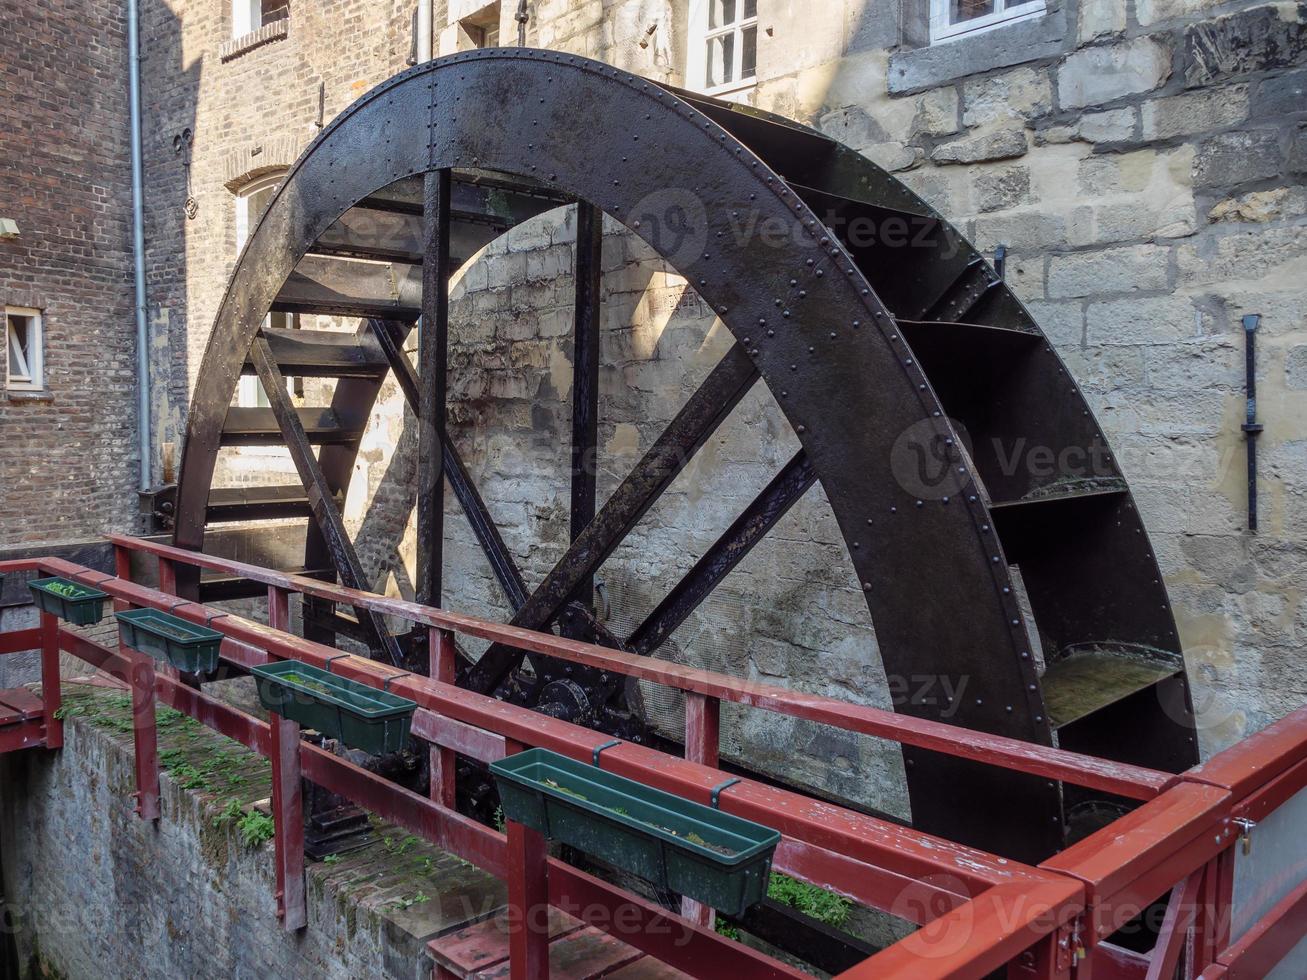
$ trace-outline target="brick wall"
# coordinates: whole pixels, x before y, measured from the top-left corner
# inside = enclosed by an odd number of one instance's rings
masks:
[[[130,252],[130,194],[125,32],[121,6],[88,0],[53,0],[49,3],[8,5],[5,14],[5,55],[0,64],[0,216],[15,220],[21,232],[16,239],[0,240],[0,305],[36,308],[43,312],[46,391],[38,394],[0,391],[0,546],[68,541],[135,527],[136,441],[134,342]]]

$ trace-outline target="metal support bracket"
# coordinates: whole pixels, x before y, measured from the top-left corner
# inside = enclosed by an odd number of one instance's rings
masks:
[[[719,809],[719,802],[720,794],[725,790],[736,784],[741,782],[740,778],[736,777],[724,781],[712,788],[710,797],[711,805],[714,809]]]
[[[1242,317],[1242,324],[1245,331],[1246,389],[1246,419],[1241,428],[1245,434],[1247,449],[1248,512],[1247,527],[1250,532],[1256,532],[1258,527],[1257,492],[1256,438],[1265,428],[1257,420],[1256,377],[1256,356],[1255,337],[1261,318],[1257,313]]]
[[[621,744],[621,740],[617,739],[613,739],[598,746],[593,749],[592,758],[592,764],[596,767],[600,767],[600,754],[607,749]]]

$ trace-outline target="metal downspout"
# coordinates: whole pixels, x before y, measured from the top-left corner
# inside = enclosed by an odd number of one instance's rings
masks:
[[[417,8],[417,19],[416,32],[417,36],[416,59],[417,63],[422,64],[432,59],[433,7],[433,0],[419,0]]]
[[[127,16],[129,68],[129,97],[132,200],[132,224],[138,396],[139,468],[139,490],[149,490],[151,483],[152,446],[151,433],[151,380],[147,312],[146,308],[142,157],[139,52],[139,0],[127,0]]]

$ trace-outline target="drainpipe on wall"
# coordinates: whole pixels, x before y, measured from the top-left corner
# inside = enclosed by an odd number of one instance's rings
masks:
[[[433,7],[433,0],[419,0],[417,8],[417,18],[416,33],[417,37],[416,60],[419,65],[432,59]]]
[[[132,225],[134,277],[134,297],[137,358],[139,454],[140,460],[139,490],[148,490],[151,485],[152,442],[151,437],[151,373],[146,302],[143,199],[143,169],[142,160],[139,52],[139,13],[138,0],[127,0],[129,72],[129,109],[132,196]]]

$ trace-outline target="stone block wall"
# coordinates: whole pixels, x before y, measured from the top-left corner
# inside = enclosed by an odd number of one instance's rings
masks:
[[[18,224],[18,236],[0,240],[0,306],[35,308],[43,312],[45,389],[39,392],[6,390],[0,373],[0,549],[36,543],[57,543],[135,527],[137,468],[133,309],[130,250],[130,203],[126,39],[121,6],[88,0],[55,0],[49,3],[7,5],[4,16],[5,51],[0,68],[0,214]]]
[[[760,0],[759,79],[735,97],[817,126],[892,170],[986,250],[1009,246],[1008,276],[1084,387],[1125,468],[1162,561],[1198,689],[1206,753],[1261,727],[1307,698],[1295,661],[1307,619],[1300,596],[1307,571],[1307,532],[1303,532],[1307,229],[1304,5],[1186,0],[1050,0],[1045,16],[946,44],[924,45],[917,28],[926,0],[832,0],[813,10],[792,0]],[[405,65],[411,46],[410,5],[339,2],[293,6],[284,32],[233,45],[226,3],[199,4],[147,3],[151,284],[155,355],[171,379],[158,412],[170,443],[180,439],[189,390],[234,256],[234,192],[250,177],[289,165],[325,119]],[[559,211],[519,227],[460,272],[451,313],[451,425],[460,448],[529,583],[538,581],[566,545],[573,215]],[[820,488],[815,488],[680,632],[664,655],[874,704],[890,703],[870,624]],[[612,489],[724,349],[721,328],[686,283],[610,222],[605,236],[599,480],[601,498]],[[603,570],[602,612],[619,632],[635,624],[787,459],[796,442],[766,391],[746,400]],[[360,452],[347,517],[377,588],[408,594],[412,586],[415,425],[390,382]],[[545,0],[532,6],[527,40],[681,84],[691,37],[686,4],[637,0],[610,3]],[[897,751],[867,740],[731,715],[725,724],[730,748],[851,798],[904,813]],[[1261,313],[1262,529],[1256,537],[1245,532],[1242,315]],[[445,576],[450,605],[502,619],[509,612],[461,514],[449,503]],[[284,455],[232,454],[225,478],[272,484],[294,479]],[[436,4],[436,52],[467,46],[457,20],[485,13],[482,3]],[[193,129],[189,176],[172,137]],[[514,40],[511,3],[500,7],[501,39]],[[656,712],[670,723],[677,706],[647,691]],[[654,43],[638,43],[654,22]]]

